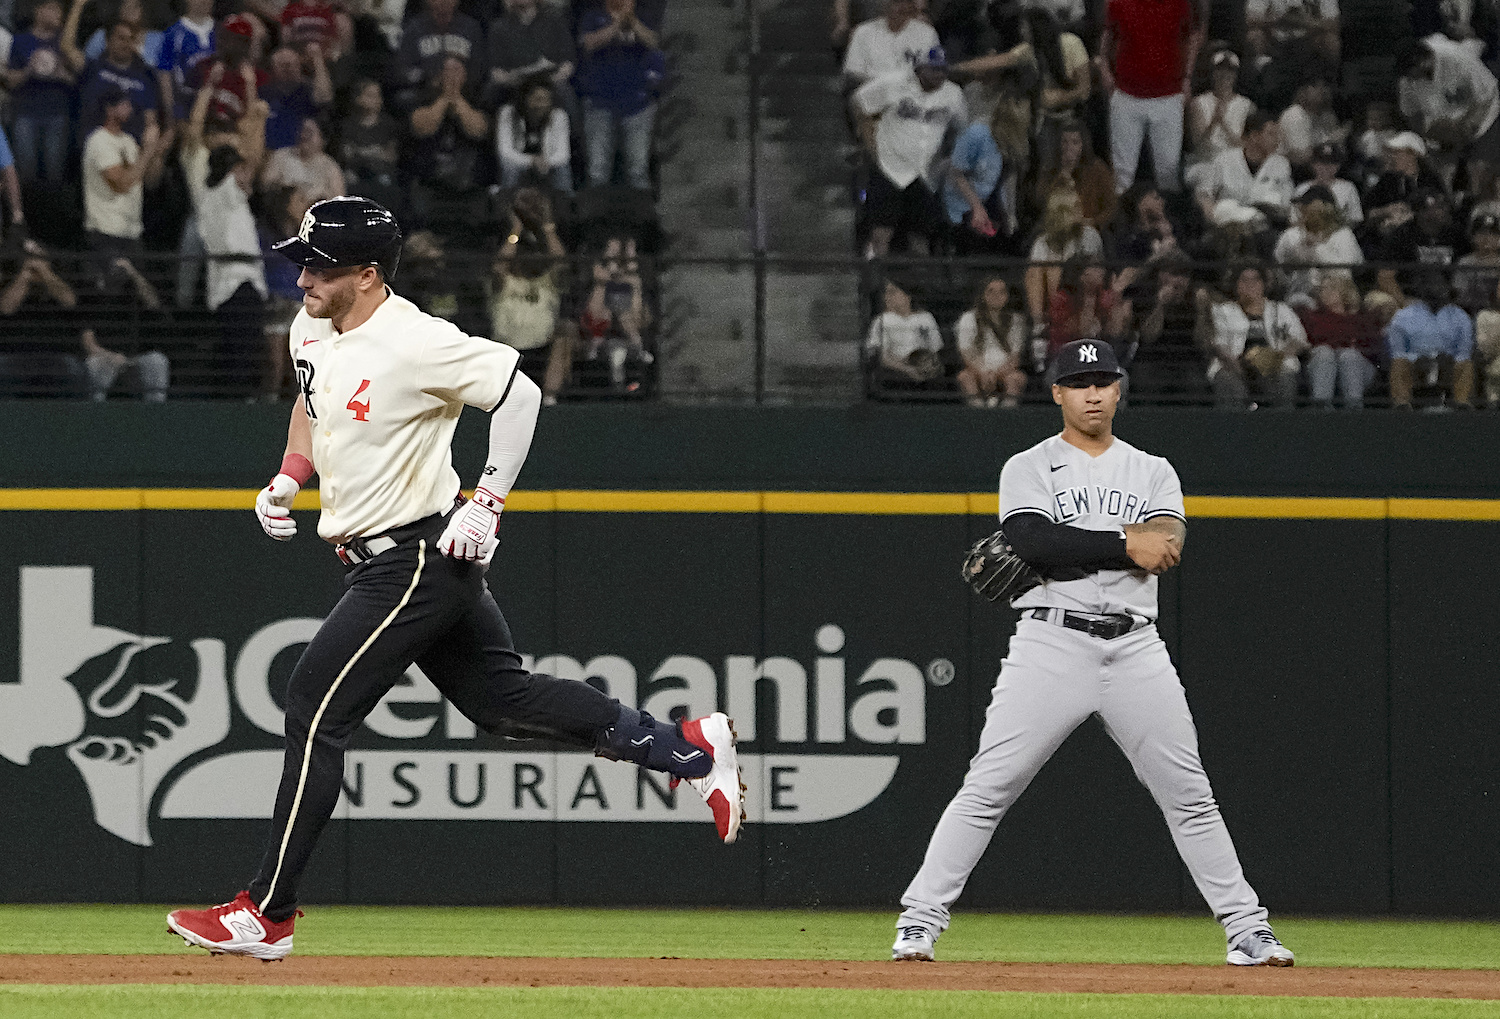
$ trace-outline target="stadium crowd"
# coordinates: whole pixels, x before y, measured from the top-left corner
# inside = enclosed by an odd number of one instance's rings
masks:
[[[666,0],[68,0],[0,0],[0,64],[4,80],[4,131],[0,135],[0,190],[8,216],[0,264],[0,395],[62,394],[100,398],[121,390],[159,401],[196,371],[197,390],[274,401],[297,392],[286,334],[300,304],[298,269],[269,250],[275,241],[296,232],[310,204],[346,192],[374,198],[398,213],[409,241],[397,288],[428,311],[518,346],[552,402],[570,377],[616,393],[639,390],[653,363],[648,277],[638,254],[654,242],[653,136],[666,71],[660,35]],[[444,261],[456,253],[489,264],[488,273],[448,273]]]
[[[1212,402],[1223,408],[1361,406],[1376,396],[1397,408],[1500,406],[1500,11],[1493,0],[1343,0],[1357,32],[1343,26],[1338,0],[1249,0],[1242,4],[1184,0],[888,0],[879,6],[834,0],[832,43],[840,49],[851,126],[864,152],[859,178],[860,246],[872,262],[866,382],[876,398],[964,398],[976,406],[1012,406],[1041,384],[1049,352],[1081,336],[1110,342],[1129,371],[1129,400]],[[952,255],[1008,256],[1024,267],[1013,272],[954,273]]]

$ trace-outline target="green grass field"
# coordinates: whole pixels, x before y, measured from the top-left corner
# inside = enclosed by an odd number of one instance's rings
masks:
[[[724,990],[552,988],[259,988],[183,986],[0,986],[0,1018],[97,1017],[112,1019],[168,1019],[224,1012],[241,1019],[315,1011],[320,1019],[445,1015],[482,1017],[523,1014],[529,1019],[668,1019],[732,1013],[740,1017],[1013,1016],[1048,1018],[1059,1016],[1309,1019],[1313,1017],[1500,1017],[1500,1002],[1426,1000],[823,990]],[[298,955],[430,955],[859,959],[886,959],[895,920],[890,912],[507,908],[313,907],[297,927]],[[938,946],[942,960],[1223,964],[1223,934],[1210,919],[1197,917],[961,914]],[[1298,954],[1298,965],[1500,969],[1500,924],[1479,922],[1280,918],[1276,931]],[[201,957],[164,931],[165,906],[0,906],[0,953],[173,954]]]

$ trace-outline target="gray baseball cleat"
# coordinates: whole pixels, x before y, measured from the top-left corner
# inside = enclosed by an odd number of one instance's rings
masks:
[[[892,953],[892,961],[934,961],[935,933],[925,926],[914,925],[898,928],[898,937],[893,946]]]
[[[1275,936],[1269,927],[1255,929],[1245,933],[1229,948],[1226,960],[1227,964],[1239,966],[1259,966],[1290,967],[1294,965],[1295,957]]]

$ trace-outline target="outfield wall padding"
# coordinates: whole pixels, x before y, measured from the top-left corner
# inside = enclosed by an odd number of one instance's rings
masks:
[[[354,739],[344,799],[302,888],[307,902],[833,905],[894,906],[972,752],[1014,617],[972,597],[958,579],[959,555],[994,519],[966,513],[595,512],[511,512],[490,581],[523,652],[659,712],[736,707],[752,767],[751,823],[736,847],[720,847],[703,815],[623,766],[473,733],[422,685],[402,685]],[[1218,518],[1193,518],[1185,560],[1163,583],[1161,631],[1181,672],[1216,793],[1250,878],[1273,911],[1500,915],[1497,660],[1487,625],[1500,609],[1489,573],[1498,525],[1482,520]],[[0,574],[0,900],[221,901],[249,879],[261,854],[280,741],[272,723],[297,649],[340,594],[342,567],[313,537],[315,514],[299,513],[299,540],[272,544],[245,510],[8,511]],[[852,411],[600,410],[546,416],[521,487],[827,491],[985,491],[1005,454],[1047,434],[1050,416]],[[1004,820],[959,907],[1154,910],[1202,909],[1155,805],[1095,720],[1072,736]],[[1190,494],[1491,498],[1495,483],[1427,442],[1480,442],[1491,419],[1372,415],[1130,415],[1118,431],[1144,448],[1172,454]],[[0,485],[255,486],[279,452],[285,408],[36,406],[0,408],[18,429],[93,427],[108,454],[86,464],[87,442],[63,436],[46,475],[32,433],[0,456]],[[167,451],[195,410],[225,449],[191,471]],[[466,475],[478,457],[471,441],[456,457]],[[181,447],[209,456],[203,435],[187,435]],[[1237,462],[1251,481],[1230,485]]]

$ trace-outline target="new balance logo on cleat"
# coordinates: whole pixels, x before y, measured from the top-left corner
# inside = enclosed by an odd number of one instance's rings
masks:
[[[204,910],[174,910],[167,917],[168,930],[182,937],[187,945],[206,949],[215,954],[244,955],[270,962],[284,958],[292,952],[294,922],[300,911],[280,923],[265,918],[247,892],[242,891],[230,902]]]

